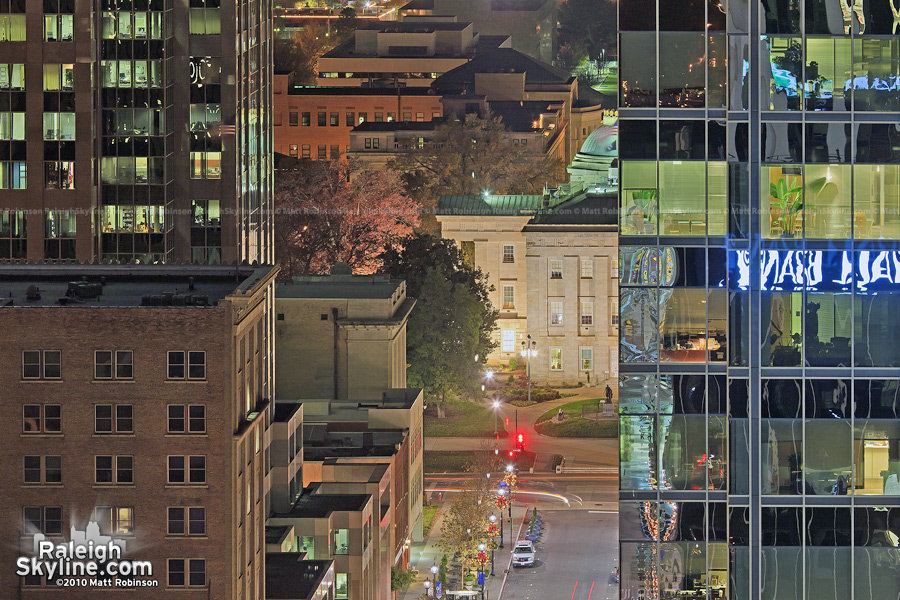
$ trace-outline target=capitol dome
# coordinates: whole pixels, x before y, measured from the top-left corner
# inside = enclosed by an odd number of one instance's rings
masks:
[[[595,157],[613,158],[617,157],[617,132],[618,134],[617,122],[607,125],[602,125],[595,129],[587,138],[579,150],[579,154]]]

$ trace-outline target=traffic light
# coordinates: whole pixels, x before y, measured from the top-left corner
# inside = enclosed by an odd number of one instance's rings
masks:
[[[516,443],[515,447],[517,451],[521,451],[524,450],[524,435],[521,433],[517,433],[516,439]]]

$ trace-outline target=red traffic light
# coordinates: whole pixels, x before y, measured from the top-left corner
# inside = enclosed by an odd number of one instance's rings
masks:
[[[522,433],[518,434],[518,441],[521,445],[524,441],[524,438]]]
[[[509,451],[509,456],[512,457],[514,456],[514,452],[513,451]]]

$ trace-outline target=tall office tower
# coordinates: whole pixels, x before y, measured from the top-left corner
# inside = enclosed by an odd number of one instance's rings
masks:
[[[621,472],[620,477],[621,595],[623,599],[718,598],[762,600],[885,599],[900,595],[900,343],[900,45],[898,8],[889,0],[738,0],[718,1],[631,0],[619,3],[620,54],[620,377]]]
[[[263,0],[43,0],[5,0],[0,7],[0,258],[167,261],[272,263],[271,63],[272,4]]]

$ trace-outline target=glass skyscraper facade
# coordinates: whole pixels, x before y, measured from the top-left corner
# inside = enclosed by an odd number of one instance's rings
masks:
[[[622,599],[727,598],[738,600],[879,600],[900,598],[900,130],[900,9],[896,0],[686,0],[631,0],[619,3],[620,332],[620,595]]]
[[[0,0],[0,259],[221,263],[273,263],[272,202],[273,178],[271,114],[272,94],[272,6],[266,0]]]

